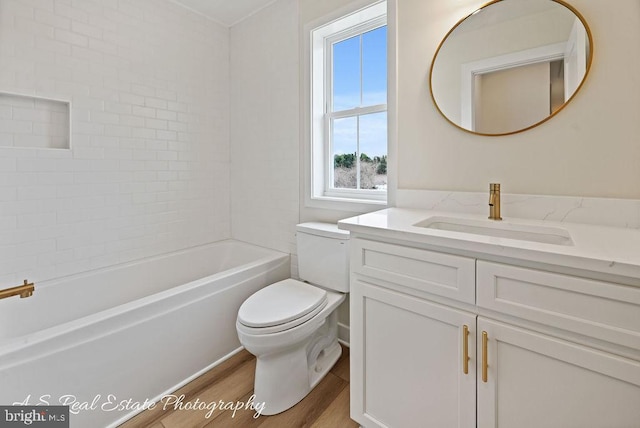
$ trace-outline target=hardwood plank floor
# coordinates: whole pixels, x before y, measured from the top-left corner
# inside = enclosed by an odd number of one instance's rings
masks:
[[[280,414],[271,416],[256,415],[255,410],[244,407],[236,411],[225,407],[223,403],[248,403],[253,393],[253,385],[255,369],[255,357],[244,350],[173,393],[177,398],[184,393],[183,405],[201,403],[205,406],[217,405],[215,409],[175,409],[173,405],[164,406],[160,402],[154,409],[143,412],[123,424],[119,428],[263,428],[340,428],[359,427],[356,423],[349,418],[349,349],[343,346],[343,353],[338,362],[312,392],[294,407]]]

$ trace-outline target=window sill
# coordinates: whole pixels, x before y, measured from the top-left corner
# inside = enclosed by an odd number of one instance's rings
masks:
[[[383,209],[388,206],[386,200],[361,199],[340,197],[320,196],[310,198],[306,197],[305,206],[312,208],[328,209],[342,211],[364,213]]]

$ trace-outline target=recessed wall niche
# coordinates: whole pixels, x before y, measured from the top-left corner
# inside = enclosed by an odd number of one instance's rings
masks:
[[[70,149],[70,106],[68,102],[38,97],[34,97],[0,92],[0,147],[55,149]]]

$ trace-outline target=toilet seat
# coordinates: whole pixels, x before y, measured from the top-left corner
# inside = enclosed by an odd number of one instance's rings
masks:
[[[266,287],[253,294],[241,306],[238,313],[238,327],[247,333],[259,335],[279,332],[293,328],[304,323],[316,315],[325,308],[328,302],[327,292],[322,289],[294,279],[287,279]]]

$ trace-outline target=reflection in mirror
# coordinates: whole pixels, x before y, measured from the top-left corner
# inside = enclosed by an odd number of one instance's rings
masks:
[[[526,130],[549,119],[568,103],[583,83],[590,67],[593,51],[591,34],[585,21],[575,9],[560,0],[497,0],[483,7],[459,22],[447,35],[436,52],[431,69],[431,95],[439,111],[453,124],[465,130],[482,135],[504,135]]]

